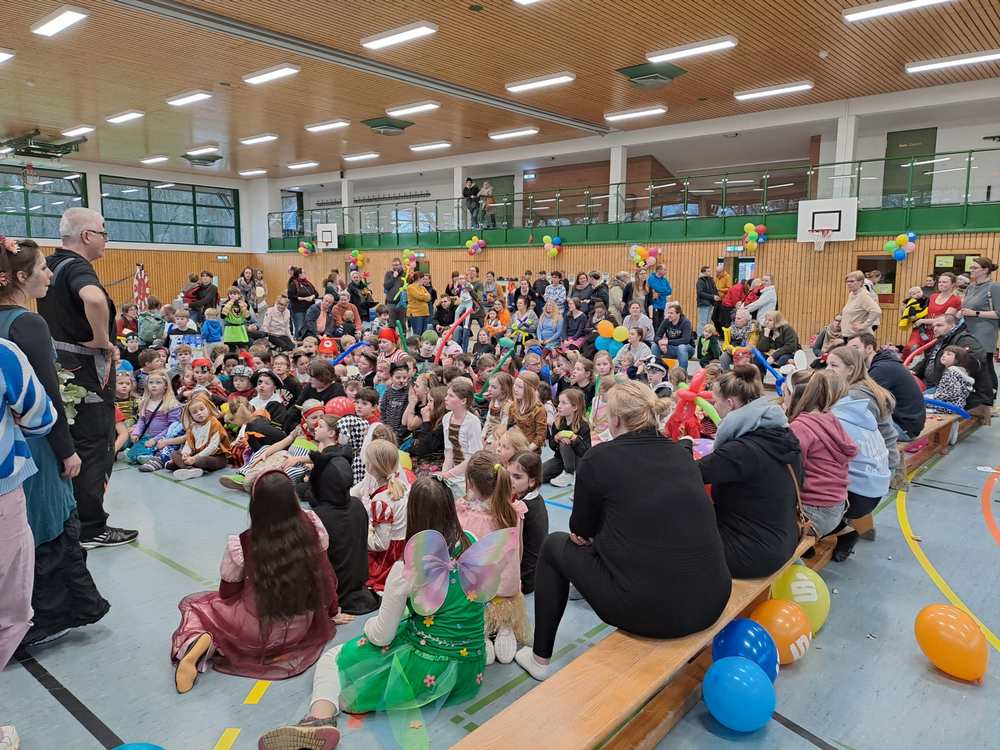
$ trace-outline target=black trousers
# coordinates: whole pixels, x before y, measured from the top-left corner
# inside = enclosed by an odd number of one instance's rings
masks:
[[[54,539],[35,548],[35,568],[32,606],[34,610],[33,625],[23,641],[25,645],[65,629],[84,626],[97,622],[109,611],[110,605],[100,594],[87,568],[87,551],[80,546],[80,521],[74,510],[65,523],[63,533]]]
[[[545,461],[542,468],[543,472],[543,483],[549,482],[554,478],[565,472],[571,474],[575,474],[576,468],[579,458],[571,446],[560,442],[559,448],[551,459]]]
[[[104,496],[115,458],[114,448],[115,428],[115,405],[113,401],[103,401],[99,403],[80,403],[76,418],[70,429],[76,451],[82,461],[80,473],[73,480],[74,491],[80,520],[80,536],[85,542],[105,531],[108,515],[104,510]]]

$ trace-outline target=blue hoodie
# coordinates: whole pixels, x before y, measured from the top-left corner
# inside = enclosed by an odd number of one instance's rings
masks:
[[[839,419],[845,431],[858,447],[858,453],[848,464],[848,491],[868,498],[881,497],[888,492],[891,475],[889,467],[888,451],[875,419],[869,409],[867,400],[845,397],[836,403],[832,409],[833,414]]]
[[[660,310],[664,310],[669,297],[672,293],[672,288],[668,278],[665,275],[661,278],[654,273],[648,276],[648,284],[651,290],[658,293],[657,298],[652,301],[652,308]]]

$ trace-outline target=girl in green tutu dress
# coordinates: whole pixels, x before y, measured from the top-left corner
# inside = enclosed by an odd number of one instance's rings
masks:
[[[237,287],[232,287],[228,293],[228,297],[222,308],[222,315],[224,324],[222,341],[229,345],[230,351],[237,351],[240,345],[246,346],[249,342],[246,323],[250,315],[250,310]]]
[[[395,738],[403,748],[429,748],[426,724],[440,707],[469,700],[478,695],[485,666],[484,608],[499,588],[501,575],[517,543],[517,529],[500,529],[477,543],[460,527],[451,490],[437,478],[421,477],[411,487],[407,511],[407,542],[402,559],[393,565],[387,578],[382,603],[377,615],[366,622],[362,636],[325,652],[316,667],[310,713],[299,724],[283,726],[260,737],[260,750],[300,747],[330,750],[340,741],[335,719],[341,708],[348,713],[387,711]]]

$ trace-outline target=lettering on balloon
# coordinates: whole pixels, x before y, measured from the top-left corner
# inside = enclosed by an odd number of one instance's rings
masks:
[[[793,661],[797,661],[804,656],[810,645],[811,641],[811,635],[803,634],[795,641],[788,646],[793,658]]]
[[[819,596],[815,583],[802,573],[796,573],[796,580],[792,581],[790,585],[790,591],[795,602],[818,602]]]

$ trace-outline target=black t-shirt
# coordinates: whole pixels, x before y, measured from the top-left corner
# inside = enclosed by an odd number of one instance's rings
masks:
[[[105,295],[109,307],[108,326],[108,339],[113,342],[116,337],[115,329],[116,307],[101,283],[91,263],[77,253],[60,248],[47,258],[47,265],[54,274],[61,265],[67,264],[58,277],[54,277],[46,296],[38,301],[38,311],[45,320],[51,332],[52,338],[58,341],[79,344],[94,339],[94,334],[85,313],[84,303],[80,297],[80,290],[88,286],[97,286]]]

